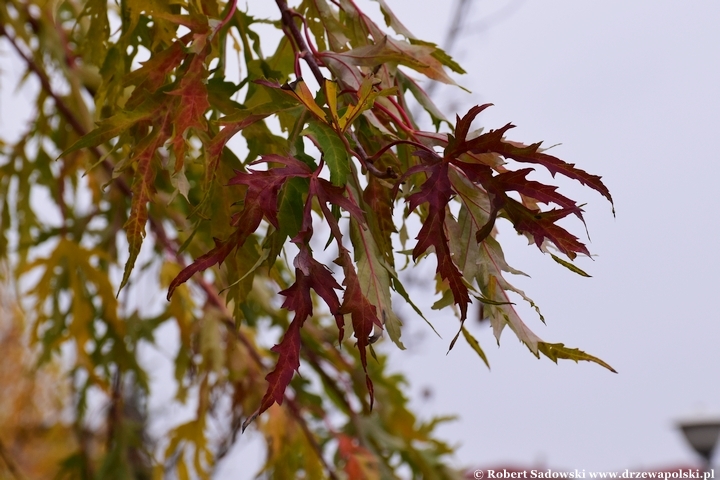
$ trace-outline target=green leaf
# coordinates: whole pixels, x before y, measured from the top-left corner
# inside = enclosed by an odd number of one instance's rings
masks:
[[[160,106],[160,103],[153,97],[149,97],[137,108],[130,111],[123,111],[111,117],[100,122],[97,128],[81,138],[70,147],[63,152],[59,157],[63,157],[68,154],[81,149],[96,146],[120,135],[121,133],[140,121],[149,118],[155,114]]]
[[[596,363],[604,367],[614,373],[618,372],[608,364],[602,360],[586,353],[576,348],[574,349],[565,347],[563,343],[558,343],[554,344],[543,342],[538,342],[538,351],[546,356],[556,363],[558,359],[567,359],[575,361],[576,363],[580,361],[588,361]]]
[[[378,316],[383,323],[392,341],[401,349],[406,349],[400,339],[402,323],[392,309],[390,289],[390,277],[387,266],[369,229],[358,225],[355,220],[351,220],[351,237],[355,250],[355,260],[357,264],[357,275],[362,289],[367,298],[378,310]]]
[[[313,119],[309,122],[308,127],[301,133],[311,137],[322,152],[324,159],[330,170],[330,181],[337,186],[345,186],[350,169],[349,165],[350,159],[346,150],[345,145],[334,130],[325,124]]]
[[[479,343],[470,333],[464,326],[461,329],[464,337],[473,350],[477,353],[486,365],[488,369],[491,369],[487,358]]]
[[[278,214],[279,232],[286,238],[292,238],[298,233],[302,225],[302,221],[304,202],[303,197],[307,194],[309,183],[307,179],[295,177],[288,180],[283,188],[278,210]]]
[[[578,267],[572,263],[564,260],[551,253],[551,257],[558,263],[563,266],[575,273],[582,276],[591,278],[591,276]]]
[[[438,60],[444,65],[451,69],[454,73],[464,74],[468,73],[443,50],[433,43],[411,38],[410,43],[414,45],[421,45],[433,48],[431,56]]]

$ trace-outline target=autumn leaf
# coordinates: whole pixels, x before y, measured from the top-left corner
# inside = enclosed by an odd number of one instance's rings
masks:
[[[392,341],[401,349],[406,349],[400,339],[402,323],[393,310],[391,300],[389,267],[385,262],[369,230],[358,226],[356,222],[351,223],[351,236],[355,250],[355,261],[357,265],[357,276],[368,301],[378,309],[380,318]]]
[[[370,398],[370,409],[372,409],[374,400],[374,391],[373,384],[367,372],[367,349],[369,345],[369,340],[376,328],[382,329],[382,324],[377,315],[377,308],[371,304],[363,293],[358,277],[347,251],[341,253],[338,262],[342,266],[345,277],[343,283],[345,291],[339,314],[350,314],[362,366],[365,371],[366,385]]]
[[[340,434],[338,440],[338,453],[345,463],[344,470],[348,480],[372,480],[381,478],[375,457],[365,448],[357,444],[355,439],[346,435]]]
[[[205,118],[205,113],[210,107],[207,89],[203,81],[205,77],[204,55],[195,55],[190,62],[188,69],[183,75],[178,88],[167,93],[180,97],[180,105],[175,112],[174,132],[172,142],[175,155],[175,174],[181,169],[185,158],[186,144],[185,136],[188,128],[195,128],[202,131],[207,131],[207,122]]]
[[[342,320],[339,312],[340,303],[334,290],[341,290],[340,286],[326,267],[315,260],[310,253],[309,247],[304,246],[300,251],[295,260],[295,283],[289,288],[279,293],[286,297],[282,307],[295,312],[295,316],[285,333],[281,342],[270,349],[279,355],[274,369],[266,377],[268,387],[257,412],[248,419],[243,428],[247,427],[248,422],[264,412],[275,403],[282,405],[286,389],[295,373],[300,368],[300,352],[301,344],[300,329],[304,323],[313,313],[313,304],[309,289],[315,290],[326,303],[332,312],[337,318],[338,325],[342,325]],[[340,335],[342,341],[342,331]]]
[[[478,355],[487,367],[489,370],[490,366],[488,360],[478,341],[475,338],[467,329],[464,325],[461,329],[463,335],[466,340],[471,347]]]
[[[186,54],[183,48],[183,44],[190,39],[190,35],[186,35],[181,41],[175,42],[169,47],[157,53],[150,59],[142,63],[142,67],[135,70],[124,77],[123,82],[124,86],[135,85],[139,91],[154,93],[165,84],[168,75],[180,65],[185,58]]]
[[[618,373],[610,365],[596,357],[595,357],[577,349],[566,348],[562,343],[553,344],[542,342],[538,343],[538,350],[557,364],[557,359],[569,359],[575,361],[576,363],[580,361],[588,361],[596,363],[604,367],[614,373]]]
[[[449,246],[445,228],[445,220],[448,203],[454,193],[448,177],[448,163],[442,162],[427,167],[423,166],[409,170],[406,175],[422,171],[430,175],[418,191],[409,196],[407,200],[410,212],[423,203],[428,203],[428,214],[417,236],[418,241],[413,250],[413,258],[416,260],[431,247],[434,247],[434,252],[437,258],[437,272],[443,279],[447,281],[454,298],[454,302],[459,306],[462,321],[466,318],[468,305],[470,301],[468,290],[463,281],[462,275],[453,261]]]
[[[131,127],[139,122],[152,117],[156,114],[161,105],[157,97],[148,96],[142,104],[131,111],[122,111],[100,122],[97,128],[81,138],[61,154],[60,157],[64,157],[73,152],[86,148],[97,146],[120,135]]]
[[[150,200],[154,191],[155,169],[153,163],[157,148],[162,144],[163,137],[156,133],[148,138],[141,147],[135,158],[137,165],[134,182],[132,188],[132,202],[129,216],[124,226],[129,246],[129,257],[126,263],[122,280],[118,292],[127,284],[139,253],[146,233],[145,228],[148,218],[147,204]]]
[[[316,102],[302,77],[294,82],[288,83],[280,87],[285,92],[296,99],[310,111],[314,115],[315,115],[320,122],[327,123],[327,118],[326,114],[320,106]]]
[[[235,223],[236,228],[231,237],[224,241],[215,240],[215,248],[200,257],[194,262],[182,270],[169,286],[167,298],[171,297],[175,289],[195,274],[217,264],[221,264],[234,248],[243,244],[250,234],[255,232],[264,216],[274,227],[279,228],[277,216],[279,191],[288,179],[294,177],[306,177],[310,175],[310,169],[303,163],[291,157],[283,157],[276,155],[267,155],[260,161],[278,163],[284,166],[263,171],[251,170],[247,173],[243,172],[236,172],[236,176],[230,180],[229,185],[247,185],[248,189],[245,197],[244,208]]]
[[[373,45],[362,46],[341,53],[333,52],[320,52],[324,61],[328,59],[338,64],[368,67],[372,68],[387,63],[391,63],[403,65],[413,69],[434,80],[453,85],[457,84],[444,72],[443,62],[432,55],[439,49],[431,44],[414,44],[385,36]]]

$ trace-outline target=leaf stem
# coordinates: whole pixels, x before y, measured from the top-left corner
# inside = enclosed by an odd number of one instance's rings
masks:
[[[228,23],[233,16],[236,10],[237,6],[237,0],[230,0],[230,8],[227,14],[226,15],[215,28],[215,31],[218,31]]]
[[[402,144],[408,144],[425,150],[432,153],[436,153],[432,149],[420,143],[415,141],[405,140],[396,140],[383,147],[377,152],[366,160],[371,163],[376,160],[389,149],[397,145]]]

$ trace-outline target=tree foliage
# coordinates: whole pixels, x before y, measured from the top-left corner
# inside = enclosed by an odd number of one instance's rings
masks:
[[[434,261],[439,299],[434,307],[455,310],[461,323],[450,347],[462,336],[487,364],[483,349],[464,324],[471,304],[477,303],[498,337],[507,325],[535,356],[607,363],[579,350],[543,341],[524,324],[512,305],[512,293],[534,303],[504,277],[521,273],[508,265],[495,235],[495,221],[502,218],[559,264],[586,276],[572,261],[578,254],[590,255],[585,245],[558,222],[571,215],[584,223],[582,207],[552,186],[527,177],[537,168],[573,179],[613,200],[600,178],[545,152],[539,143],[523,144],[506,138],[513,124],[473,131],[473,122],[488,105],[477,106],[450,122],[420,87],[419,77],[454,85],[450,72],[464,71],[438,46],[418,39],[378,0],[388,31],[374,22],[351,0],[304,0],[292,8],[278,0],[276,18],[262,20],[242,11],[235,1],[59,0],[9,0],[0,4],[0,35],[39,85],[33,100],[36,117],[18,142],[3,145],[0,169],[1,251],[27,307],[27,329],[41,364],[65,357],[73,391],[75,440],[60,470],[73,478],[159,478],[173,470],[179,478],[208,476],[249,424],[266,438],[265,475],[280,478],[386,478],[409,470],[414,478],[452,478],[458,474],[445,465],[452,448],[435,438],[437,419],[424,424],[409,409],[402,376],[389,374],[386,359],[372,344],[385,335],[402,350],[402,323],[391,302],[405,301],[422,316],[402,282],[398,266]],[[197,406],[194,418],[151,440],[143,427],[151,382],[142,350],[157,342],[158,333],[178,332],[174,361],[175,401]],[[92,396],[105,402],[102,442],[84,442]],[[275,50],[266,48],[269,28],[278,32]],[[261,346],[268,332],[279,337],[271,350]],[[410,105],[420,105],[428,118],[414,119]],[[167,300],[154,299],[153,290],[166,289]]]

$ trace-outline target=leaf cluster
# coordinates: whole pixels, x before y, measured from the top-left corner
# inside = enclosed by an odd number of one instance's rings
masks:
[[[537,306],[503,276],[522,273],[509,266],[495,236],[497,219],[503,219],[561,265],[587,277],[572,261],[591,252],[559,222],[570,215],[584,223],[582,207],[555,187],[529,178],[535,168],[570,178],[613,200],[600,178],[543,151],[539,143],[525,145],[505,138],[512,125],[489,130],[472,130],[472,124],[487,105],[474,107],[451,123],[441,114],[416,77],[452,84],[463,69],[436,45],[416,39],[381,0],[377,1],[391,33],[375,23],[352,1],[304,0],[291,9],[284,0],[277,0],[277,17],[266,21],[242,11],[236,1],[66,0],[58,3],[11,0],[0,6],[0,32],[42,87],[34,100],[37,116],[21,140],[4,146],[0,168],[0,256],[12,265],[14,276],[31,285],[24,293],[32,304],[29,329],[43,363],[71,347],[78,425],[88,413],[88,392],[98,392],[108,400],[106,448],[100,453],[91,453],[81,441],[68,467],[91,479],[130,464],[159,478],[172,469],[180,478],[207,477],[244,429],[253,424],[265,437],[269,451],[262,471],[278,478],[323,477],[386,478],[408,467],[415,478],[455,478],[443,462],[452,449],[433,436],[438,420],[423,424],[409,411],[401,377],[389,375],[385,357],[372,346],[385,335],[402,350],[402,322],[391,302],[403,300],[424,318],[401,281],[398,267],[434,259],[439,298],[434,307],[458,312],[460,333],[486,364],[486,355],[464,322],[474,301],[498,338],[507,325],[535,356],[591,361],[613,370],[603,361],[581,351],[542,341],[519,317],[510,298],[514,294]],[[177,331],[177,352],[172,359],[177,403],[195,398],[196,417],[172,429],[160,446],[144,439],[122,408],[126,398],[149,398],[152,386],[140,352],[168,331]],[[270,55],[259,30],[275,26],[283,35]],[[262,332],[282,331],[281,339],[271,349],[261,347]],[[69,87],[62,95],[49,79],[60,75]],[[410,105],[420,105],[428,118],[414,119]],[[227,75],[235,61],[241,66],[239,80]],[[33,203],[42,194],[51,208]],[[420,226],[414,241],[406,233]]]

